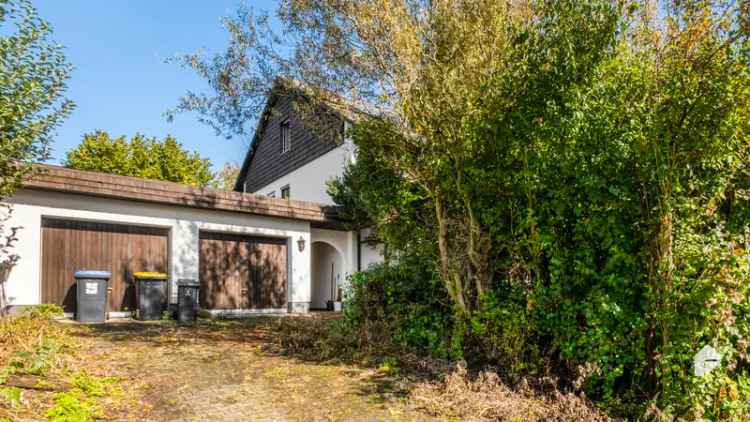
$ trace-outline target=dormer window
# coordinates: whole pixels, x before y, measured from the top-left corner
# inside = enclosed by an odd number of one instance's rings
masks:
[[[289,121],[285,119],[280,125],[280,132],[281,150],[282,155],[287,152],[291,149],[291,141]]]

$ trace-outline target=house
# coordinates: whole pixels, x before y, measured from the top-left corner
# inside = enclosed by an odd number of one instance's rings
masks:
[[[167,272],[169,303],[176,304],[178,279],[200,280],[200,307],[213,314],[244,314],[296,312],[325,308],[328,301],[337,300],[345,277],[382,259],[379,249],[362,243],[362,233],[353,233],[339,217],[326,190],[326,181],[341,174],[346,164],[355,158],[356,151],[344,135],[347,123],[340,113],[325,111],[322,119],[328,131],[309,128],[294,103],[301,100],[299,93],[280,90],[277,85],[271,94],[233,192],[191,187],[173,183],[41,165],[36,166],[37,174],[5,202],[14,209],[6,227],[19,227],[14,251],[21,257],[9,276],[5,289],[11,306],[58,303],[70,314],[75,308],[74,272],[81,269],[107,270],[113,273],[109,283],[108,308],[111,316],[128,316],[134,306],[133,272],[144,271]]]
[[[7,227],[19,227],[14,251],[21,257],[9,275],[6,290],[11,306],[56,303],[63,305],[67,313],[75,308],[74,271],[81,269],[107,270],[112,273],[108,308],[111,316],[128,315],[134,306],[132,275],[138,271],[159,271],[168,273],[168,293],[171,303],[176,303],[176,284],[179,279],[200,279],[200,306],[210,312],[224,314],[308,312],[313,295],[330,298],[331,284],[322,286],[325,292],[313,292],[313,274],[324,272],[318,265],[330,266],[313,261],[314,244],[325,244],[337,252],[337,263],[343,276],[357,269],[355,237],[336,216],[333,207],[308,202],[270,198],[248,194],[190,187],[172,183],[40,165],[35,168],[40,172],[5,202],[13,207]]]
[[[327,192],[327,182],[342,175],[346,166],[356,160],[356,148],[346,134],[352,120],[340,107],[315,106],[312,111],[303,83],[277,80],[268,97],[266,105],[257,125],[251,145],[243,161],[234,190],[238,192],[252,193],[269,197],[307,201],[334,206],[333,201]],[[376,242],[371,241],[370,232],[364,229],[357,237],[358,270],[365,269],[371,264],[383,262],[383,247]],[[321,257],[326,254],[321,250]]]

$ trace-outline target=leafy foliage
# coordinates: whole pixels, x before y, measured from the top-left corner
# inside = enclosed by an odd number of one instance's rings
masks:
[[[98,131],[84,135],[82,143],[67,153],[64,165],[71,168],[168,181],[203,187],[213,181],[209,160],[202,158],[196,153],[186,151],[175,138],[168,136],[163,140],[136,135],[129,140],[122,136],[113,139],[107,132]]]
[[[447,357],[450,352],[449,332],[451,328],[450,303],[443,286],[436,274],[428,267],[420,266],[419,261],[411,261],[407,258],[392,265],[373,265],[367,271],[354,274],[349,281],[349,289],[345,298],[345,323],[355,330],[361,330],[367,327],[371,331],[377,327],[398,349],[433,354],[439,357]]]
[[[55,422],[85,422],[105,418],[104,411],[99,401],[108,395],[114,395],[122,393],[117,387],[117,379],[112,377],[94,377],[82,371],[71,375],[72,387],[69,391],[56,393],[53,398],[54,405],[47,410],[45,414],[48,420]]]
[[[502,364],[510,376],[537,371],[547,356],[557,360],[557,371],[582,378],[588,395],[625,414],[677,415],[691,418],[742,419],[748,416],[746,343],[747,275],[747,184],[749,80],[746,37],[738,29],[736,6],[682,3],[661,10],[668,18],[661,25],[649,9],[624,9],[610,42],[550,56],[546,42],[579,46],[573,16],[591,12],[562,5],[543,22],[545,41],[526,33],[512,45],[511,58],[520,68],[536,71],[503,73],[484,87],[479,117],[468,115],[457,140],[440,140],[442,151],[399,139],[397,129],[369,118],[352,134],[362,157],[357,164],[366,170],[349,169],[332,193],[349,192],[338,200],[375,224],[387,247],[434,261],[448,287],[463,286],[464,296],[450,294],[463,310],[454,322],[453,342],[469,360],[483,358]],[[692,376],[692,357],[703,344],[712,344],[723,352],[722,367],[703,379]],[[431,154],[445,169],[437,176],[418,162]],[[396,179],[388,187],[368,179],[370,174],[388,174]],[[421,241],[443,243],[436,255],[433,250],[409,248]],[[404,209],[405,191],[417,197]],[[413,216],[422,216],[415,231]]]
[[[34,7],[26,0],[0,0],[0,200],[12,194],[21,184],[31,171],[31,163],[47,158],[49,144],[55,129],[72,111],[74,104],[63,96],[70,73],[72,69],[64,56],[62,47],[51,40],[52,30],[49,24],[38,16]],[[2,206],[0,220],[0,298],[0,317],[5,313],[8,303],[5,292],[5,281],[18,258],[12,251],[17,228],[7,226],[6,206]]]
[[[0,199],[10,195],[19,185],[30,170],[30,163],[47,158],[49,144],[55,129],[72,111],[73,103],[63,97],[72,68],[65,58],[62,47],[50,39],[52,32],[51,26],[39,16],[29,0],[0,0]]]
[[[451,306],[425,308],[434,327],[450,327],[450,353],[474,361],[486,359],[502,364],[510,375],[523,375],[548,365],[601,404],[627,415],[719,420],[748,418],[748,291],[748,158],[750,139],[750,47],[746,1],[579,2],[441,1],[400,0],[349,2],[326,0],[285,0],[278,11],[290,46],[280,49],[264,20],[243,12],[229,22],[232,41],[226,53],[211,60],[192,55],[186,63],[213,82],[214,94],[180,104],[187,110],[196,110],[222,130],[241,131],[241,118],[251,115],[270,73],[306,81],[320,101],[338,102],[358,120],[351,134],[358,149],[358,161],[330,191],[360,227],[374,226],[379,237],[404,266],[401,275],[372,274],[386,286],[405,286],[393,280],[421,279],[425,267],[438,275]],[[705,378],[691,375],[692,355],[706,343],[722,351],[722,365]],[[355,293],[403,312],[413,300],[362,284]],[[395,320],[396,337],[413,322],[409,317]],[[444,341],[415,343],[443,353]],[[431,305],[430,298],[417,297],[422,305]],[[352,321],[368,320],[351,313]]]

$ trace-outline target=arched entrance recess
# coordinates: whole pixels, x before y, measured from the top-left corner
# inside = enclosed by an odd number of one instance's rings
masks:
[[[324,241],[314,241],[312,245],[311,253],[312,273],[311,300],[311,309],[326,309],[327,301],[339,299],[339,290],[343,281],[343,257],[340,251],[331,244]]]

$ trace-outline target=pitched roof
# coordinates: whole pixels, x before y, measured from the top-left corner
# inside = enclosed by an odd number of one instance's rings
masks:
[[[259,141],[262,137],[265,124],[271,113],[276,102],[282,94],[287,93],[294,92],[306,97],[314,95],[313,87],[301,81],[281,77],[276,79],[270,91],[264,108],[257,123],[253,137],[245,157],[233,189],[239,192],[244,191],[243,186],[252,161],[257,150]],[[329,109],[349,121],[356,120],[352,110],[358,110],[355,106],[351,104],[344,98],[333,93],[329,93],[331,97],[336,99],[336,101],[324,101]]]
[[[257,145],[260,138],[266,122],[279,95],[279,83],[277,79],[268,95],[268,99],[257,123],[253,137],[245,157],[233,189],[238,192],[244,192],[244,182],[247,176],[248,171],[256,150],[257,150]]]

